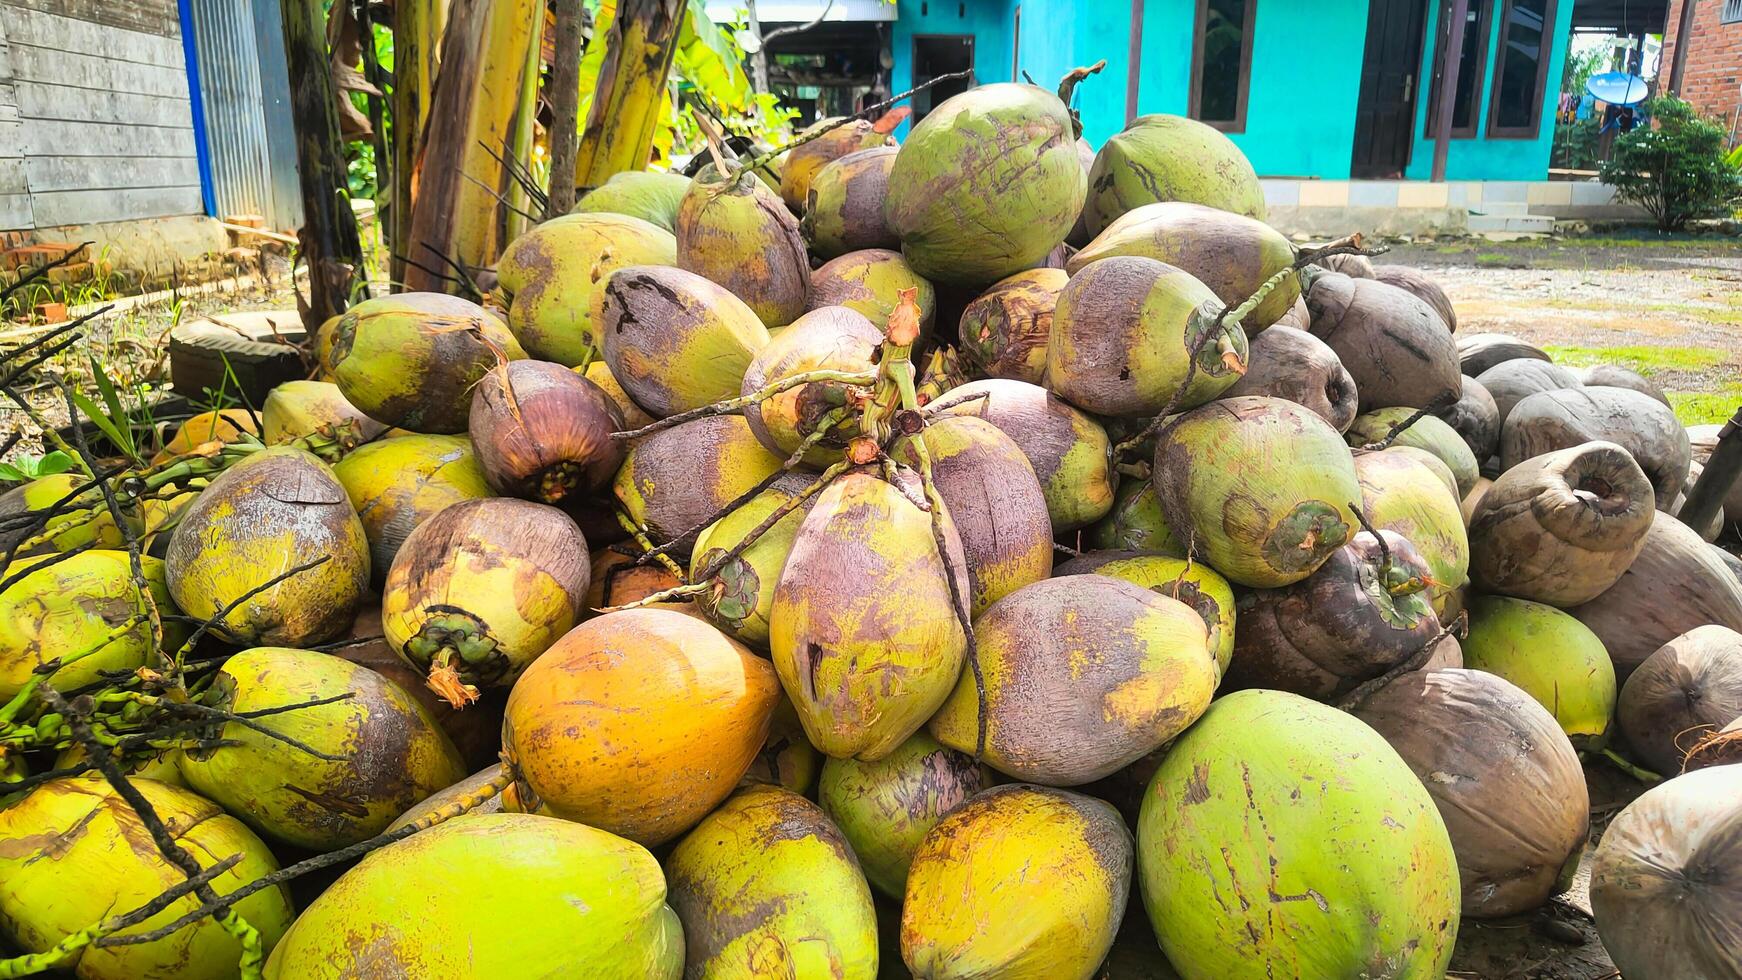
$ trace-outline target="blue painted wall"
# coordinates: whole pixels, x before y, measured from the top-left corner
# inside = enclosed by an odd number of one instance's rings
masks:
[[[1495,76],[1499,60],[1499,41],[1504,0],[1488,0],[1492,3],[1485,75],[1479,95],[1480,116],[1477,138],[1453,138],[1448,149],[1447,180],[1546,180],[1552,148],[1555,106],[1569,43],[1574,0],[1558,0],[1541,121],[1536,139],[1492,139],[1486,137]],[[1407,178],[1430,180],[1435,146],[1431,134],[1426,133],[1427,101],[1424,97],[1417,107],[1415,127],[1416,138]],[[1422,78],[1430,78],[1437,39],[1430,30],[1424,56]],[[1430,0],[1428,24],[1437,24],[1440,16],[1440,0]]]
[[[1257,0],[1246,129],[1231,136],[1261,175],[1345,179],[1349,178],[1368,15],[1368,0]],[[1020,0],[1020,30],[1016,23],[1017,0],[900,0],[893,32],[895,91],[912,86],[912,36],[926,33],[975,35],[976,76],[981,83],[1011,80],[1012,46],[1020,70],[1048,89],[1071,68],[1106,58],[1107,69],[1079,85],[1077,101],[1087,139],[1097,146],[1126,126],[1131,7],[1128,0]],[[1145,0],[1137,112],[1185,114],[1188,107],[1196,0]],[[1452,141],[1448,165],[1449,179],[1544,180],[1552,143],[1552,106],[1565,59],[1574,0],[1559,0],[1541,133],[1533,140],[1478,138]],[[1427,180],[1431,171],[1433,141],[1425,134],[1426,98],[1418,100],[1414,150],[1407,177]],[[1479,0],[1495,4],[1479,133],[1485,133],[1502,0]],[[1422,78],[1431,76],[1434,41],[1430,28],[1423,53]],[[1440,0],[1428,0],[1427,25],[1437,23]]]

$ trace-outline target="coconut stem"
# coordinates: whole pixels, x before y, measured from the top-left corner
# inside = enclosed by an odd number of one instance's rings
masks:
[[[1381,440],[1363,445],[1361,449],[1371,451],[1380,451],[1390,448],[1401,435],[1424,417],[1449,407],[1457,401],[1457,397],[1449,392],[1443,392],[1426,405],[1420,408],[1404,419],[1392,425],[1385,436]]]
[[[616,508],[616,517],[619,525],[627,531],[635,542],[642,548],[645,556],[651,556],[676,577],[679,582],[687,582],[687,577],[682,569],[667,555],[653,544],[646,530],[636,522],[621,508]],[[681,541],[685,538],[681,536],[672,543]]]
[[[744,408],[764,401],[783,392],[814,382],[830,382],[855,386],[869,386],[877,382],[877,375],[873,373],[830,370],[818,370],[788,376],[750,393],[673,415],[637,429],[611,433],[613,440],[627,441],[702,418],[738,413]]]
[[[1648,786],[1662,782],[1664,777],[1659,774],[1638,766],[1627,759],[1612,748],[1605,747],[1597,754],[1602,758],[1621,771],[1629,775]]]
[[[970,69],[938,76],[886,100],[865,108],[799,136],[780,147],[754,157],[739,169],[744,172],[755,172],[791,150],[820,138],[830,132],[859,119],[867,119],[879,114],[920,92],[947,81],[971,78],[973,73]]]
[[[453,666],[453,651],[443,648],[432,659],[426,680],[427,686],[456,709],[461,709],[478,700],[479,692],[476,686],[463,682],[461,673]]]
[[[1419,669],[1431,658],[1433,650],[1448,636],[1459,632],[1467,621],[1467,613],[1461,612],[1452,624],[1446,626],[1413,653],[1380,675],[1358,686],[1335,705],[1342,711],[1353,711],[1380,690],[1402,675]]]

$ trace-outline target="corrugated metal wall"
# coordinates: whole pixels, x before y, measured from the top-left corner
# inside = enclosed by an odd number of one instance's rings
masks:
[[[212,196],[217,216],[252,214],[263,215],[269,228],[294,229],[302,223],[292,122],[289,107],[289,87],[277,0],[189,0],[203,107]]]

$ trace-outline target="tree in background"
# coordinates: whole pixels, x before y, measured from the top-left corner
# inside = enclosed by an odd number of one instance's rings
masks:
[[[1690,104],[1672,95],[1649,100],[1644,107],[1655,125],[1638,127],[1617,139],[1611,159],[1600,164],[1601,179],[1615,187],[1621,199],[1637,204],[1651,214],[1661,231],[1677,231],[1693,220],[1728,216],[1742,201],[1742,174],[1727,161],[1727,134],[1724,127],[1700,116]]]

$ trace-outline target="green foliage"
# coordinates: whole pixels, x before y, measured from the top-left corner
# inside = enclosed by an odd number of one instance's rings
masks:
[[[1742,200],[1742,173],[1727,163],[1727,139],[1724,127],[1701,117],[1691,105],[1670,95],[1651,100],[1645,107],[1656,125],[1638,128],[1616,139],[1612,159],[1599,165],[1602,179],[1616,188],[1621,198],[1646,208],[1662,231],[1678,230],[1694,219],[1727,216]]]
[[[0,462],[0,483],[24,483],[41,477],[53,475],[68,471],[74,464],[73,458],[61,451],[57,450],[40,457],[22,455],[9,462]]]
[[[1599,167],[1599,141],[1601,122],[1596,115],[1585,119],[1557,125],[1554,135],[1553,158],[1559,166],[1569,169],[1593,170]]]

